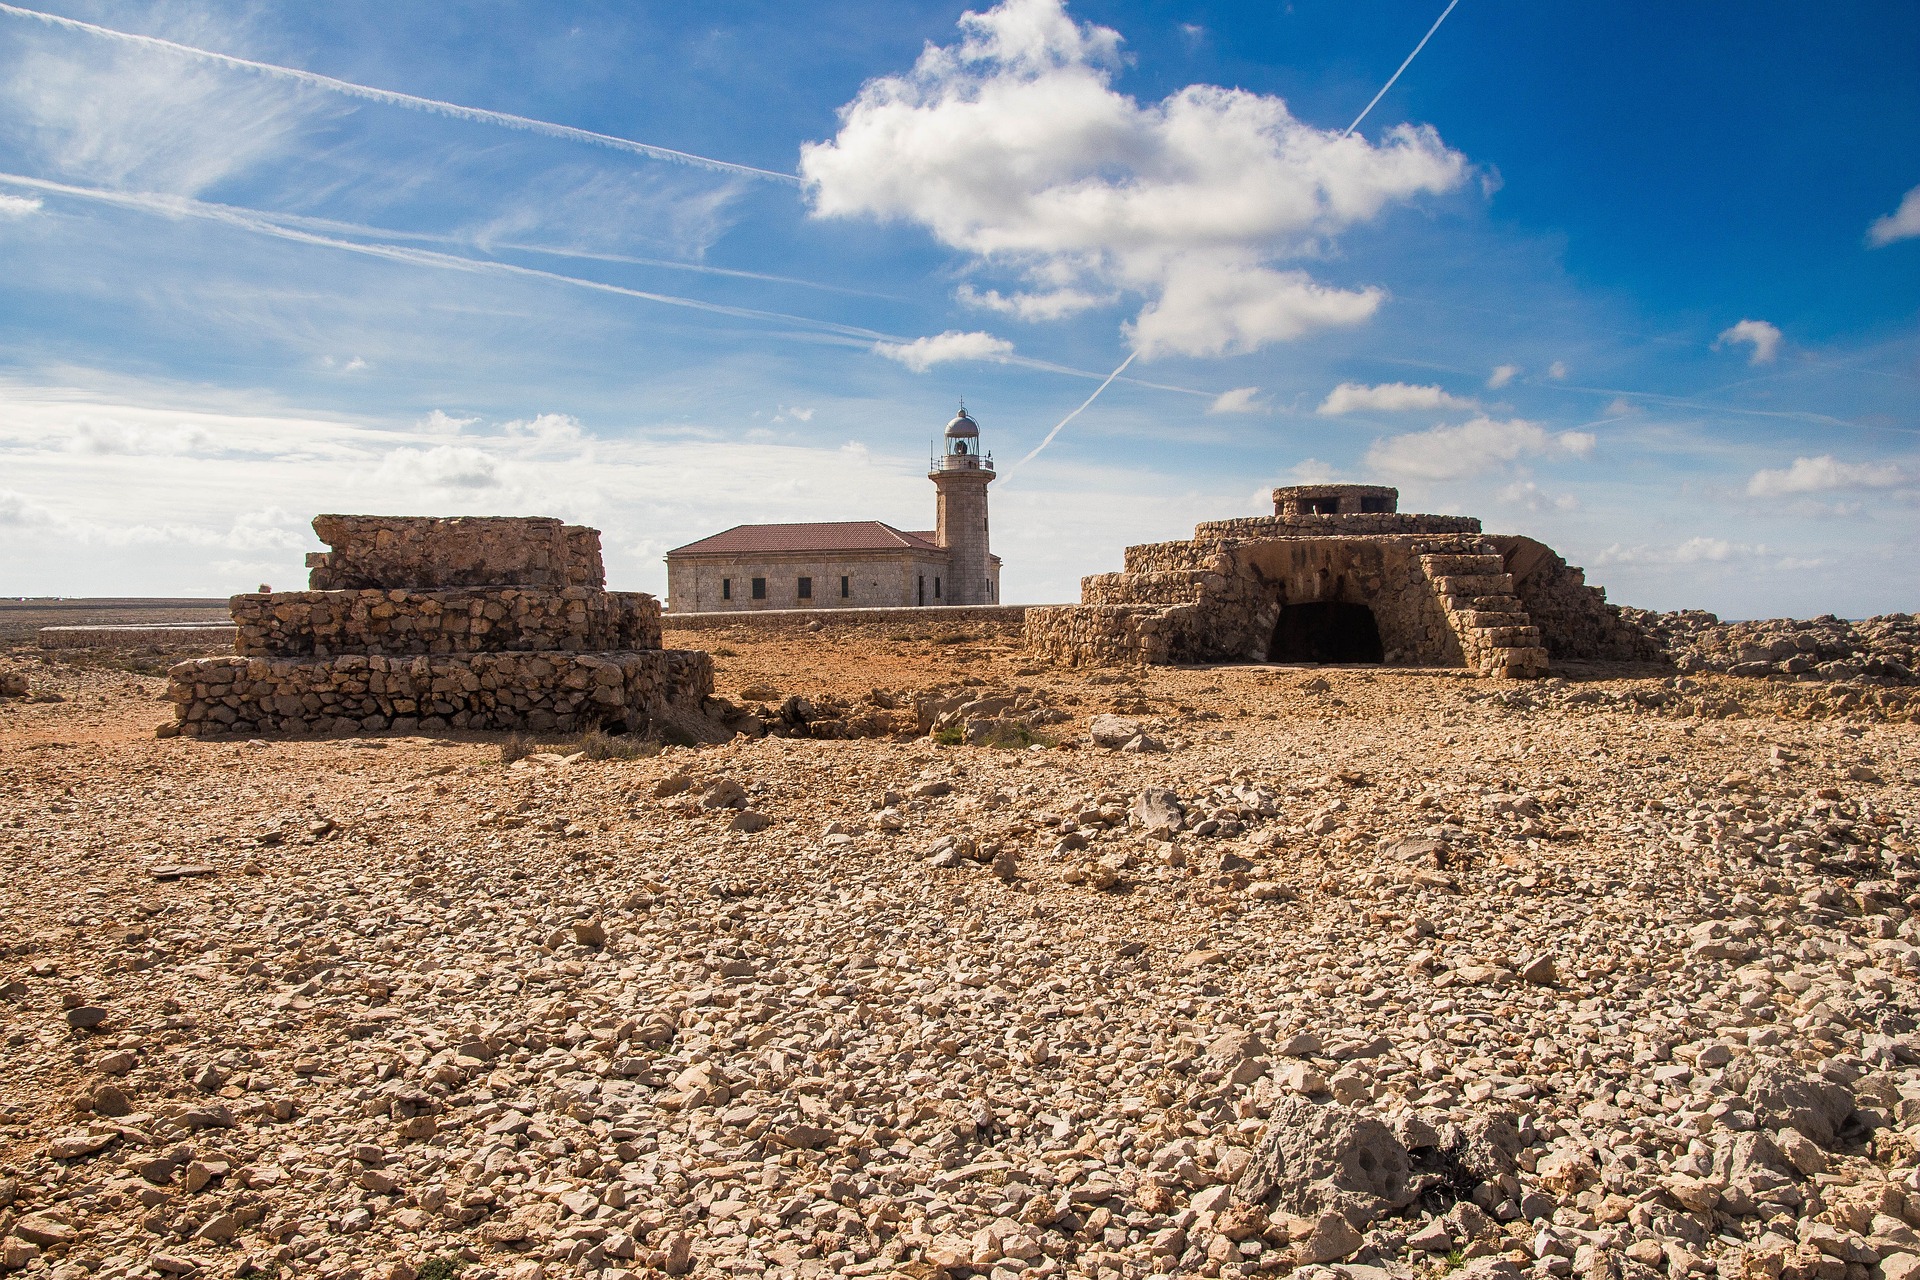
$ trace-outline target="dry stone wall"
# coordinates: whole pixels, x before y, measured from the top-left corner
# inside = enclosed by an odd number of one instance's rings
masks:
[[[313,591],[245,594],[231,599],[237,655],[182,662],[169,669],[169,697],[177,712],[161,736],[439,731],[448,729],[665,730],[704,736],[713,726],[706,709],[712,690],[712,662],[704,652],[661,649],[660,603],[648,594],[604,592],[597,532],[547,519],[321,516],[314,528],[335,550],[312,558]]]
[[[1529,538],[1482,535],[1478,519],[1386,511],[1345,514],[1294,514],[1204,523],[1193,540],[1129,546],[1123,572],[1084,578],[1081,605],[1028,610],[1024,637],[1032,651],[1052,661],[1074,665],[1265,660],[1288,607],[1311,604],[1365,606],[1378,633],[1380,658],[1390,664],[1464,666],[1495,676],[1544,676],[1551,656],[1655,661],[1660,646],[1551,550]],[[1398,495],[1368,488],[1364,494],[1392,506]],[[1285,616],[1291,627],[1305,614],[1298,610]]]
[[[402,589],[249,594],[232,597],[231,609],[238,628],[234,652],[243,656],[323,656],[352,653],[393,655],[442,654],[544,650],[571,651],[647,650],[660,648],[660,605],[654,597],[641,593],[615,593],[576,587],[556,591],[523,588],[423,591]]]
[[[317,536],[333,549],[307,556],[311,590],[525,586],[602,588],[605,581],[597,531],[542,517],[459,517],[451,518],[321,515],[312,522]]]
[[[218,734],[406,732],[457,729],[521,729],[568,732],[596,728],[641,731],[679,715],[698,715],[712,688],[711,660],[705,652],[657,650],[619,653],[496,653],[411,657],[344,655],[329,659],[219,657],[187,661],[170,668],[168,698],[177,705],[176,734],[195,737]]]

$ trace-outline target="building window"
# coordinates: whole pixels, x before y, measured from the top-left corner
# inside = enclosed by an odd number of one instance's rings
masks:
[[[850,579],[846,576],[842,576],[840,580],[840,595],[842,599],[850,598]]]
[[[925,575],[923,574],[918,576],[917,593],[917,603],[923,606],[926,602],[926,584]]]
[[[1362,513],[1387,513],[1389,509],[1388,500],[1382,497],[1362,497],[1360,501],[1360,508]]]
[[[941,579],[937,575],[934,580],[934,595],[937,600],[941,597]]]
[[[798,599],[807,600],[812,599],[812,582],[811,577],[798,577],[797,593]]]
[[[766,598],[766,579],[762,577],[754,577],[751,581],[751,593],[753,599],[762,600]]]
[[[731,580],[723,577],[721,587],[721,599],[726,600],[731,600]]]

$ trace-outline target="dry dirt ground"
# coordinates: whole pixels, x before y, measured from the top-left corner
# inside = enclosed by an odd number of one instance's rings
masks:
[[[711,637],[722,694],[840,696],[944,686],[1042,701],[1068,714],[1054,742],[1014,750],[910,740],[765,739],[596,762],[559,747],[504,765],[498,735],[210,742],[156,739],[162,681],[99,661],[0,654],[46,701],[0,700],[0,1266],[31,1276],[625,1277],[638,1275],[1059,1277],[1282,1274],[1366,1280],[1464,1274],[1622,1280],[1911,1280],[1920,1273],[1919,1082],[1915,728],[1855,696],[1780,702],[1764,681],[1591,669],[1524,687],[1437,673],[1237,667],[1084,674],[1035,668],[1010,642]],[[1091,746],[1089,718],[1118,711],[1171,749],[1142,755]]]

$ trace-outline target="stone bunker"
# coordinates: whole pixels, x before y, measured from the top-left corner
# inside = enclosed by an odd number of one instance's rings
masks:
[[[1382,486],[1316,485],[1274,489],[1275,515],[1202,523],[1191,540],[1127,547],[1124,571],[1083,578],[1081,605],[1028,608],[1024,622],[1027,647],[1048,660],[1070,665],[1155,664],[1254,661],[1465,667],[1491,676],[1542,677],[1553,658],[1655,660],[1659,646],[1550,548],[1526,536],[1483,534],[1478,518],[1398,512],[1398,490]]]
[[[649,594],[605,591],[599,531],[547,518],[446,518],[319,515],[313,527],[331,551],[309,555],[310,591],[240,594],[231,598],[235,656],[196,659],[170,667],[168,698],[176,704],[176,722],[162,727],[162,736],[484,729],[635,731],[701,722],[703,702],[712,692],[712,666],[706,652],[662,649],[659,602]]]

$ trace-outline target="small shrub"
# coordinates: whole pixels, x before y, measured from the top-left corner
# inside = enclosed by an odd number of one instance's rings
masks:
[[[933,637],[931,642],[936,645],[955,645],[968,643],[974,638],[966,634],[954,632],[940,634]]]
[[[726,646],[722,646],[709,650],[710,656],[718,658],[730,658],[738,656],[735,650]]]
[[[416,1280],[450,1280],[458,1274],[464,1264],[459,1258],[453,1255],[440,1255],[423,1263],[416,1272]]]
[[[944,745],[953,746],[963,745],[965,739],[965,730],[963,724],[955,723],[935,729],[930,735],[934,742]]]
[[[589,761],[629,760],[651,757],[660,754],[663,743],[656,737],[631,737],[611,734],[595,729],[581,736],[573,746],[573,750],[581,751]]]
[[[539,748],[530,736],[519,732],[514,732],[501,742],[500,749],[500,758],[502,766],[508,766],[535,753]]]

